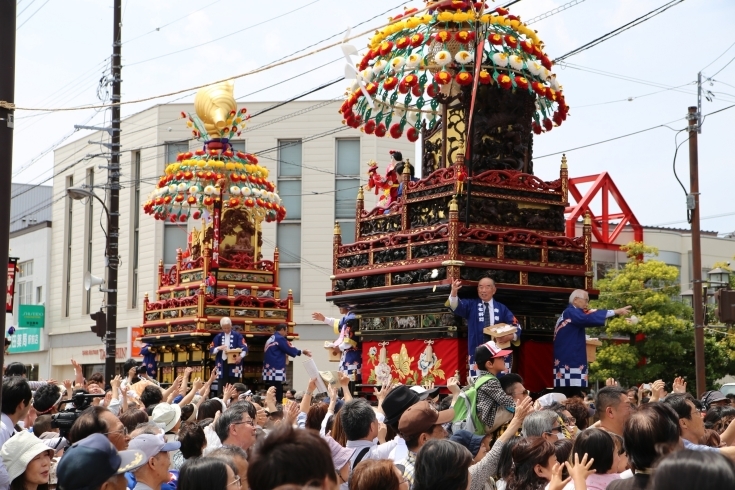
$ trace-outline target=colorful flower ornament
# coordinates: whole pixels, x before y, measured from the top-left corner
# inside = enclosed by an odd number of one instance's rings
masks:
[[[377,136],[405,137],[414,142],[423,124],[430,129],[441,119],[441,104],[447,94],[455,94],[457,86],[470,91],[475,84],[489,86],[491,90],[525,91],[535,99],[535,110],[531,127],[534,132],[548,131],[564,122],[569,112],[561,87],[552,71],[553,66],[537,33],[505,8],[488,9],[486,3],[463,0],[432,3],[428,11],[418,12],[413,9],[393,17],[391,23],[378,31],[368,43],[368,48],[357,65],[365,84],[361,87],[357,83],[351,88],[340,110],[345,124]],[[474,65],[476,59],[482,59],[482,68],[476,72]],[[378,103],[374,106],[366,100],[365,93]],[[192,123],[192,131],[201,133],[202,129]],[[449,91],[441,88],[451,84]],[[242,126],[233,120],[232,126]]]

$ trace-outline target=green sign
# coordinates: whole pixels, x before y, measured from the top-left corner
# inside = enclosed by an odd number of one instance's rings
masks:
[[[11,343],[9,349],[9,353],[13,354],[16,353],[35,352],[40,351],[41,347],[40,342],[41,342],[42,328],[37,328],[19,327],[11,337],[10,335]]]
[[[45,307],[42,305],[19,305],[19,316],[18,327],[35,328],[43,328],[45,319]]]

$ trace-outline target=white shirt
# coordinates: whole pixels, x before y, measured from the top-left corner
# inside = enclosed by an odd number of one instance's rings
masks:
[[[397,444],[397,440],[390,441],[385,444],[378,445],[372,441],[361,440],[357,441],[347,441],[345,447],[348,448],[354,448],[355,450],[350,459],[350,468],[353,467],[354,462],[362,451],[363,448],[368,448],[368,452],[361,458],[361,462],[368,459],[388,459],[391,453],[395,448]],[[349,488],[348,483],[342,483],[340,486],[340,490],[348,490]]]
[[[11,437],[16,433],[14,425],[12,421],[7,414],[3,413],[0,416],[0,447]]]
[[[227,354],[226,352],[228,348],[229,350],[230,344],[230,333],[224,333],[223,336],[223,343],[222,345],[226,348],[222,350],[222,359],[226,361],[227,359]]]

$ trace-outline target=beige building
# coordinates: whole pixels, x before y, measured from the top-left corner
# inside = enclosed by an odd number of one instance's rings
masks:
[[[278,225],[264,223],[264,257],[272,256],[275,245],[279,246],[281,261],[280,281],[283,288],[293,290],[296,301],[294,316],[301,339],[295,342],[298,347],[313,349],[319,369],[335,369],[327,361],[323,345],[324,339],[333,339],[332,329],[324,325],[314,325],[310,315],[314,310],[338,317],[338,311],[325,301],[325,292],[329,290],[332,270],[332,247],[334,223],[339,220],[346,242],[354,231],[355,198],[358,186],[367,182],[367,161],[375,159],[383,170],[389,161],[389,150],[400,150],[408,159],[414,156],[414,144],[407,141],[369,136],[341,124],[338,101],[296,101],[260,114],[278,102],[243,103],[253,117],[239,139],[234,142],[234,148],[257,154],[261,164],[268,168],[288,211],[287,219]],[[102,157],[88,158],[107,150],[88,141],[107,141],[107,133],[98,132],[55,150],[54,168],[62,173],[54,179],[51,266],[47,313],[51,353],[51,374],[56,380],[71,376],[70,358],[74,358],[85,366],[86,374],[103,369],[103,343],[89,330],[93,322],[89,316],[103,305],[104,295],[95,288],[86,292],[82,281],[86,271],[101,277],[105,274],[104,251],[106,238],[99,225],[105,222],[102,206],[95,200],[74,201],[65,196],[67,187],[92,186],[99,197],[105,199],[106,159]],[[143,213],[142,206],[168,162],[174,161],[179,152],[200,147],[200,142],[189,141],[190,133],[180,116],[181,111],[193,111],[192,104],[157,105],[122,121],[122,140],[119,249],[122,262],[119,272],[117,335],[117,362],[122,363],[131,353],[129,327],[141,324],[144,293],[154,294],[159,259],[170,265],[175,261],[176,249],[186,245],[187,225],[165,224]],[[308,381],[301,369],[294,369],[294,387],[305,390]]]

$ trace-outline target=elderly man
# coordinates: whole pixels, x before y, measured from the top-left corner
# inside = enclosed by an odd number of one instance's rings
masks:
[[[562,425],[556,412],[549,410],[540,410],[529,414],[524,420],[522,426],[522,433],[523,437],[542,437],[553,444],[556,440],[566,438]]]
[[[228,317],[223,317],[220,321],[222,332],[216,335],[210,345],[210,353],[216,356],[216,366],[218,373],[218,395],[222,396],[226,384],[240,383],[243,371],[242,360],[248,353],[248,347],[243,335],[238,332],[232,330],[232,320]],[[237,363],[228,363],[227,351],[238,348],[241,349]]]
[[[482,367],[475,366],[474,354],[478,346],[491,339],[485,339],[483,331],[485,327],[503,323],[515,327],[515,331],[495,340],[499,345],[510,341],[516,346],[520,345],[521,327],[512,312],[505,306],[492,298],[496,290],[494,279],[486,276],[480,279],[477,288],[479,299],[458,299],[457,292],[462,287],[461,280],[455,280],[452,284],[448,304],[454,314],[466,319],[468,323],[469,374],[473,378],[479,377]],[[513,356],[510,354],[505,357],[505,372],[511,372]]]
[[[170,480],[169,472],[169,468],[171,461],[169,452],[178,450],[181,446],[181,442],[166,442],[163,435],[141,434],[130,441],[129,448],[144,453],[145,457],[145,463],[134,471],[136,483],[133,490],[160,490],[162,485]]]
[[[606,319],[617,315],[626,316],[630,314],[631,305],[613,310],[603,310],[589,309],[589,297],[587,291],[578,289],[570,295],[569,304],[557,321],[554,331],[554,363],[553,367],[554,387],[568,397],[579,395],[582,388],[588,386],[588,370],[585,329],[604,326]]]

